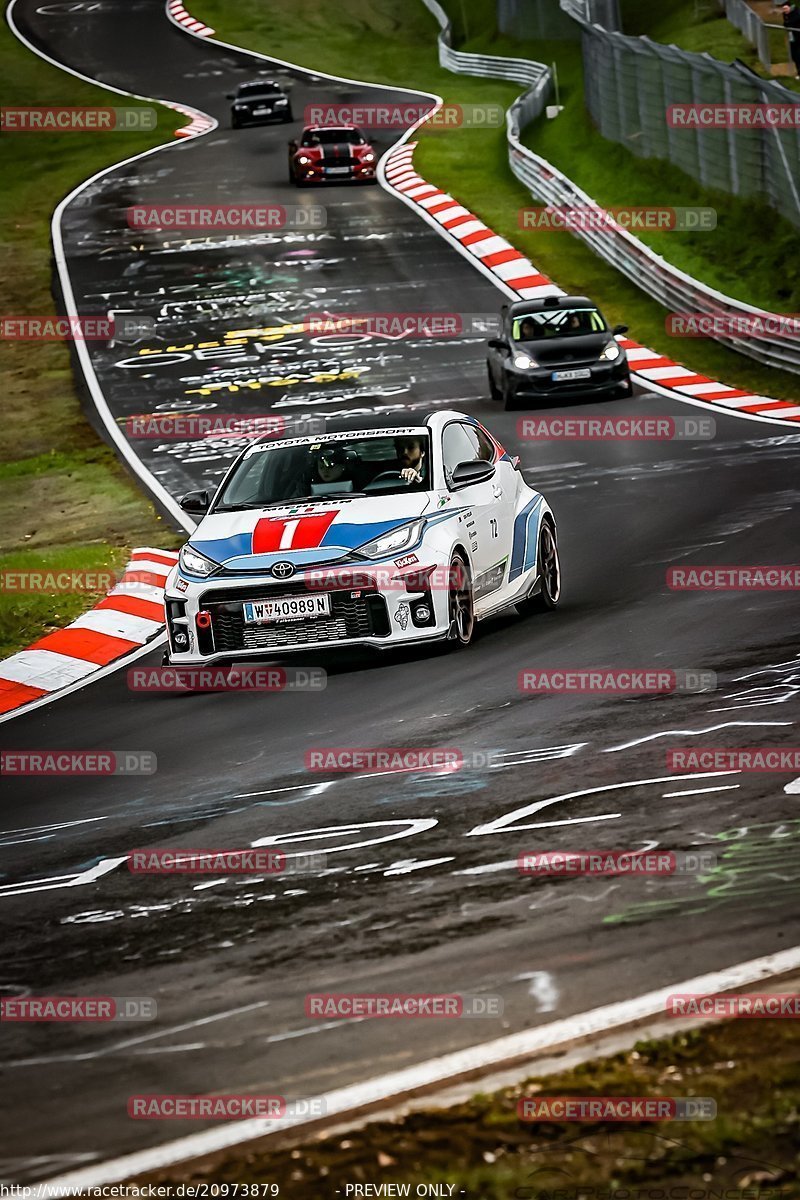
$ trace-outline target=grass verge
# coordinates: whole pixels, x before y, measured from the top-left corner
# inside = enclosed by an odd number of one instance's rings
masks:
[[[800,1197],[800,1142],[797,1137],[800,1100],[800,1027],[791,1020],[737,1020],[680,1034],[665,1040],[639,1042],[632,1051],[594,1061],[491,1094],[479,1094],[451,1108],[418,1111],[397,1121],[380,1121],[332,1137],[320,1136],[295,1149],[268,1150],[252,1146],[222,1153],[209,1168],[176,1167],[147,1177],[146,1182],[163,1184],[271,1181],[279,1184],[282,1200],[344,1196],[346,1184],[399,1185],[395,1191],[362,1191],[360,1195],[414,1195],[421,1184],[453,1185],[452,1195],[491,1200],[703,1200],[772,1200]],[[715,1120],[614,1123],[597,1120],[589,1122],[521,1121],[516,1114],[522,1097],[590,1096],[709,1097],[717,1103]]]
[[[0,571],[36,572],[44,568],[92,571],[123,566],[130,548],[140,543],[171,547],[179,541],[86,421],[75,388],[68,349],[65,343],[5,341],[0,372],[4,402],[4,431],[0,455]],[[153,132],[3,133],[4,187],[0,199],[2,278],[0,285],[0,313],[16,316],[53,314],[50,219],[57,202],[83,180],[104,167],[165,141],[185,119],[157,106],[158,126]],[[3,106],[139,106],[135,102],[84,83],[35,57],[3,23],[0,27],[0,72]],[[86,593],[24,595],[0,586],[0,657],[16,651],[50,628],[67,624],[97,599]]]
[[[602,307],[611,323],[629,323],[633,337],[698,371],[754,393],[790,399],[800,396],[797,376],[767,368],[708,340],[680,340],[665,333],[666,311],[569,234],[519,229],[519,210],[531,204],[530,194],[513,178],[508,167],[504,129],[422,133],[415,161],[422,174],[457,197],[567,290],[591,295]],[[419,2],[398,9],[392,0],[356,0],[337,12],[312,0],[276,0],[266,10],[259,0],[193,0],[192,13],[216,29],[221,39],[326,72],[436,92],[452,103],[500,102],[507,107],[519,92],[518,85],[453,75],[438,66],[435,21]],[[467,50],[524,55],[547,61],[557,60],[568,81],[580,78],[578,46],[565,42],[528,44],[515,42],[495,34],[493,7],[487,0],[465,0],[450,7],[468,26]],[[752,263],[754,276],[764,282],[760,256],[770,256],[763,237],[764,217],[754,220],[749,207],[741,213],[742,227],[758,231],[736,246],[736,292]],[[581,161],[589,172],[594,156],[616,150],[593,131]],[[732,252],[724,225],[715,233],[698,234],[691,243],[714,238],[721,256]],[[598,197],[602,203],[640,203],[627,182],[612,195]],[[644,164],[620,148],[626,159],[626,180],[637,179]],[[556,141],[567,128],[566,112],[543,133]],[[794,254],[781,263],[781,279],[799,270]],[[582,99],[574,91],[565,97],[575,113],[582,109]],[[768,307],[793,311],[773,293]],[[777,231],[782,220],[769,209],[769,229]],[[581,183],[581,177],[570,160],[563,168]],[[661,235],[671,247],[686,234]],[[593,177],[582,181],[591,195],[595,192]],[[665,199],[662,188],[659,204],[676,202],[673,192]],[[707,193],[699,193],[703,204],[710,203]],[[663,178],[663,165],[652,169]]]

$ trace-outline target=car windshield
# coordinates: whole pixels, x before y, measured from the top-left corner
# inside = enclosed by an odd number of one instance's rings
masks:
[[[558,337],[579,336],[607,331],[608,327],[599,309],[589,307],[536,310],[530,313],[522,313],[514,317],[512,327],[512,336],[515,341],[522,342],[535,341]]]
[[[278,93],[282,90],[278,85],[271,81],[260,83],[252,83],[240,85],[237,94],[239,97],[260,94],[273,94]]]
[[[365,143],[365,139],[358,130],[342,128],[329,128],[307,131],[303,138],[303,144],[307,146],[318,144],[327,145],[345,142],[352,144],[361,145]]]
[[[319,497],[399,494],[430,489],[430,439],[427,431],[398,436],[378,435],[288,445],[257,443],[250,447],[235,469],[214,507],[214,511],[229,511],[254,507],[258,508],[295,501],[312,501]]]

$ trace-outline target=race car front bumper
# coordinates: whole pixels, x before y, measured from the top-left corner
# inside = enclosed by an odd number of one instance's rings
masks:
[[[543,367],[520,369],[508,364],[505,374],[507,389],[513,399],[544,399],[562,396],[611,396],[630,385],[630,369],[625,356],[613,363],[574,364],[577,368],[589,371],[588,377],[575,380],[554,380],[554,367]]]
[[[338,166],[328,166],[322,163],[315,163],[295,167],[297,182],[308,183],[375,182],[376,178],[375,164],[358,165],[354,164],[345,168]]]
[[[433,584],[423,568],[413,576],[396,574],[392,565],[367,564],[340,572],[333,586],[319,580],[319,573],[299,572],[289,581],[279,583],[268,576],[216,575],[202,581],[184,576],[177,567],[166,580],[165,599],[170,661],[178,665],[271,658],[317,648],[322,650],[352,646],[386,647],[398,644],[444,638],[449,632],[449,597],[446,589]],[[323,593],[330,598],[329,612],[322,616],[258,622],[247,619],[245,604],[261,600],[311,596]]]

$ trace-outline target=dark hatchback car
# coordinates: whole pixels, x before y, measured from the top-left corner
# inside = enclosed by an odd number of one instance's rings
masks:
[[[627,332],[627,326],[609,327],[596,305],[586,297],[559,296],[518,302],[504,307],[502,334],[488,341],[487,364],[490,391],[493,399],[503,401],[506,409],[565,396],[608,398],[625,396],[631,393],[630,369],[625,351],[616,340],[616,335]]]
[[[283,87],[273,80],[263,80],[240,84],[235,93],[229,93],[227,97],[233,100],[231,111],[231,128],[238,128],[248,124],[259,124],[274,121],[289,122],[293,120],[290,98]]]

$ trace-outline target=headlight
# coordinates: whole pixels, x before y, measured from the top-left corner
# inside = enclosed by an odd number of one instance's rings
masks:
[[[308,157],[300,155],[297,160],[298,164],[303,165],[307,165],[312,161]]]
[[[189,574],[202,577],[206,577],[218,569],[220,565],[204,556],[187,544],[181,550],[179,556],[179,565],[182,570]]]
[[[287,105],[288,101],[286,98],[280,98],[275,101],[276,106]]]
[[[239,109],[246,108],[247,106],[245,103],[241,102],[235,102],[233,107]]]
[[[358,553],[370,558],[379,558],[405,549],[415,544],[421,536],[424,525],[424,520],[417,520],[378,537],[360,547]]]
[[[361,163],[369,163],[375,161],[375,155],[371,152],[363,155],[361,159]]]
[[[622,353],[621,348],[616,341],[610,341],[604,348],[599,356],[601,360],[610,361],[614,361],[619,358]]]
[[[525,369],[538,366],[538,364],[534,358],[526,354],[517,354],[514,358],[514,366],[519,369]]]

